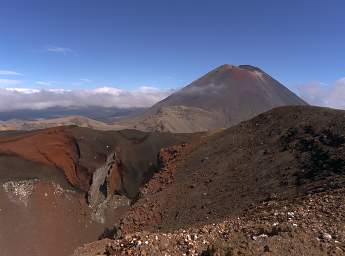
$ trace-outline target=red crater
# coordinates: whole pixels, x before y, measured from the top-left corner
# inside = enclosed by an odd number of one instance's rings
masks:
[[[76,172],[78,156],[78,147],[73,138],[66,133],[64,128],[53,128],[49,129],[14,137],[0,138],[0,152],[4,154],[15,155],[21,156],[25,159],[40,163],[47,165],[54,166],[64,171],[65,176],[72,185],[76,187],[84,187],[79,180]]]

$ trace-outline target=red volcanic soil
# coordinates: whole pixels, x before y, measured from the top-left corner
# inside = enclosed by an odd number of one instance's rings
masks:
[[[54,166],[63,170],[66,177],[71,184],[76,187],[83,187],[79,180],[76,172],[79,155],[78,149],[74,139],[66,133],[65,128],[52,128],[45,130],[36,132],[22,135],[22,136],[11,138],[0,138],[0,152],[4,154],[13,154],[21,156],[25,159],[44,164]]]
[[[37,255],[47,255],[56,256],[69,255],[73,252],[74,248],[82,244],[96,240],[107,226],[107,224],[101,224],[94,221],[90,218],[92,209],[89,208],[82,194],[70,190],[66,190],[57,184],[48,182],[42,182],[34,180],[32,186],[21,183],[17,184],[17,190],[5,192],[0,191],[0,224],[1,228],[0,237],[0,241],[1,255],[8,256]],[[108,221],[111,223],[123,213],[119,209],[113,211],[113,219]]]
[[[178,135],[158,133],[146,133],[130,130],[118,131],[98,131],[86,128],[72,127],[61,127],[31,132],[0,132],[0,241],[1,255],[19,256],[26,255],[54,255],[59,256],[70,255],[77,246],[96,240],[117,222],[129,206],[130,200],[124,196],[136,197],[140,185],[145,179],[149,179],[158,168],[157,154],[161,148],[188,141],[198,135]],[[90,187],[96,188],[90,198]],[[92,205],[90,199],[95,198]]]
[[[247,70],[234,66],[232,67],[231,68],[231,78],[237,81],[244,80],[254,80],[255,78],[255,76],[247,71]],[[224,70],[226,68],[225,66]]]

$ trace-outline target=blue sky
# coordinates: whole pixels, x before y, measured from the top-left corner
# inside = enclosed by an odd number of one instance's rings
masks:
[[[345,0],[291,0],[287,1],[267,0],[220,1],[198,0],[147,0],[127,1],[103,0],[1,0],[0,5],[0,71],[1,87],[87,89],[106,86],[131,90],[143,86],[151,86],[163,89],[180,87],[187,84],[213,68],[225,63],[234,64],[249,64],[258,66],[290,88],[295,90],[297,86],[315,81],[331,85],[337,80],[345,76],[345,23],[344,18]],[[3,71],[17,72],[22,75],[8,74]]]

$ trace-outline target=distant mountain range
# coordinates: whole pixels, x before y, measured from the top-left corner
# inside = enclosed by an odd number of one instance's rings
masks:
[[[127,128],[145,131],[185,132],[189,133],[230,127],[264,112],[276,107],[292,105],[306,105],[308,104],[276,80],[260,69],[249,65],[234,66],[226,64],[216,68],[187,86],[147,109],[110,109],[98,107],[87,107],[80,109],[53,108],[39,111],[29,110],[18,111],[10,113],[0,113],[0,120],[6,120],[14,118],[23,119],[0,122],[0,130],[31,130],[64,125],[75,125],[103,130],[115,130]],[[40,120],[33,120],[35,116],[39,116]],[[49,121],[52,117],[56,118]],[[65,117],[70,115],[74,117]]]
[[[64,117],[69,116],[82,116],[106,123],[111,123],[123,117],[127,117],[142,112],[145,108],[120,108],[112,107],[88,106],[83,107],[53,107],[42,109],[21,109],[17,110],[7,111],[0,112],[0,121],[6,121],[14,119],[19,120],[27,121],[31,121],[41,119],[52,119]]]

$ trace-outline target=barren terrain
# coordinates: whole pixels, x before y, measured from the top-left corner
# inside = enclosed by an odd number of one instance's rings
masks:
[[[0,236],[1,255],[7,256],[36,255],[54,255],[58,256],[71,254],[75,248],[85,243],[97,240],[107,228],[111,228],[120,218],[129,207],[130,199],[136,197],[140,185],[151,177],[160,164],[157,158],[158,151],[163,147],[186,142],[200,135],[183,135],[148,133],[130,130],[104,132],[72,126],[68,126],[28,132],[0,132],[0,223],[2,230]]]
[[[131,207],[128,212],[116,227],[114,233],[116,241],[104,240],[77,250],[75,255],[98,255],[94,252],[102,252],[106,255],[125,255],[129,253],[143,255],[234,255],[255,255],[267,253],[271,255],[340,255],[344,254],[344,236],[342,206],[342,198],[344,194],[345,175],[345,112],[323,108],[309,107],[281,107],[265,113],[251,120],[204,138],[197,142],[171,147],[161,151],[161,158],[165,165],[141,190],[141,196]]]

